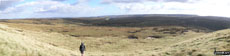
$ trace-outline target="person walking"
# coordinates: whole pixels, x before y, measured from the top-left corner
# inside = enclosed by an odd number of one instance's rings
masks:
[[[84,43],[82,42],[79,49],[81,53],[81,56],[84,56],[84,52],[86,48],[85,47]]]

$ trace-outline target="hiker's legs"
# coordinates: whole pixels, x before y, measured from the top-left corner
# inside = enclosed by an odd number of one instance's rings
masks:
[[[84,51],[81,51],[81,56],[84,56]]]

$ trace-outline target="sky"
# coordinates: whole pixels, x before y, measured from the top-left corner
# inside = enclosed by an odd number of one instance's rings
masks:
[[[91,17],[96,16],[115,15],[120,15],[139,14],[188,14],[204,16],[217,16],[230,17],[230,0],[0,0],[0,19],[8,19],[27,18],[38,18],[67,17]]]

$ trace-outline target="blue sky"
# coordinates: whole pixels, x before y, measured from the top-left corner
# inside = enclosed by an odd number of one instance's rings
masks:
[[[40,18],[59,17],[90,17],[95,16],[114,15],[119,15],[138,14],[192,14],[204,16],[217,16],[230,17],[230,1],[226,0],[0,0],[0,19],[5,19],[24,18]]]

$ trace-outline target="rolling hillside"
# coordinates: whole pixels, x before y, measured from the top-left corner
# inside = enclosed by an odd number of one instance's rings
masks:
[[[0,43],[1,43],[0,46],[0,56],[66,56],[77,55],[75,54],[71,51],[64,49],[53,46],[46,43],[41,42],[36,40],[30,37],[36,37],[34,36],[26,36],[21,33],[22,32],[16,31],[19,29],[11,28],[7,27],[9,26],[3,25],[1,23],[0,28],[0,37],[1,35],[0,40],[1,40]]]
[[[10,20],[8,19],[0,20],[0,56],[80,56],[79,47],[80,43],[83,42],[86,44],[86,51],[85,55],[88,56],[213,56],[214,47],[221,51],[230,51],[230,48],[228,48],[230,41],[230,29],[228,29],[230,24],[230,19],[222,17],[203,16],[189,15],[127,15],[121,16],[108,16],[96,17],[74,18],[63,18],[29,19],[18,19]]]
[[[203,34],[198,34],[194,33],[194,34],[175,37],[174,38],[170,37],[158,39],[138,39],[140,40],[125,39],[114,37],[102,37],[98,38],[90,37],[79,37],[77,38],[70,36],[63,35],[59,33],[37,32],[33,31],[14,28],[7,27],[6,25],[0,25],[1,27],[0,33],[1,37],[0,36],[1,42],[1,51],[0,55],[5,56],[54,56],[52,55],[59,56],[72,56],[79,55],[78,47],[75,46],[77,46],[83,41],[87,44],[87,48],[86,55],[97,56],[117,56],[115,55],[122,56],[144,56],[168,56],[166,55],[175,56],[183,56],[187,55],[198,56],[200,55],[205,56],[212,56],[214,48],[217,48],[217,50],[228,51],[230,50],[228,47],[229,45],[229,41],[230,31],[229,29],[217,31],[215,32]],[[196,36],[193,35],[198,35]]]

